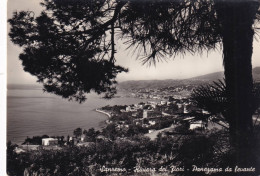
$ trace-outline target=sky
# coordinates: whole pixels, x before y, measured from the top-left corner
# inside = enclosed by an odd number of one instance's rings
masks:
[[[120,82],[124,81],[129,80],[169,79],[180,79],[193,77],[210,73],[221,71],[223,71],[222,56],[222,50],[206,52],[202,54],[194,54],[196,55],[187,54],[183,56],[178,56],[174,58],[170,58],[166,61],[160,62],[153,66],[142,65],[140,60],[136,60],[136,54],[132,55],[131,50],[125,50],[126,46],[117,45],[117,52],[116,54],[117,64],[121,65],[129,69],[129,73],[122,73],[118,74],[117,79]],[[28,73],[23,71],[23,66],[22,68],[21,62],[18,57],[22,50],[22,49],[12,43],[8,37],[7,40],[7,79],[8,83],[23,84],[32,84],[36,83],[36,78]],[[35,12],[35,14],[39,14],[42,8],[39,4],[40,0],[8,0],[7,15],[8,18],[11,18],[13,12],[23,10],[30,10]],[[260,66],[260,46],[258,42],[254,41],[254,49],[253,53],[252,62],[253,67]],[[8,24],[7,31],[9,31],[10,27]]]

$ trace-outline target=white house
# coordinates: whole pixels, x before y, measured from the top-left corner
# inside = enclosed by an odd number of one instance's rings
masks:
[[[202,108],[202,113],[205,114],[211,114],[209,112],[203,109]]]
[[[187,105],[185,103],[183,113],[185,114],[189,113],[189,110],[187,110]]]
[[[80,138],[81,141],[83,141],[87,138],[86,137],[83,133]]]
[[[143,118],[147,118],[148,117],[148,113],[147,110],[143,110]]]
[[[152,109],[153,108],[156,108],[157,105],[155,104],[151,104]]]
[[[163,100],[162,99],[160,103],[162,104],[160,105],[165,105],[167,102]]]
[[[151,125],[155,125],[156,123],[156,121],[149,121],[150,126]]]
[[[171,116],[171,115],[162,111],[162,115],[165,116]]]
[[[196,118],[194,117],[188,117],[182,120],[186,121],[190,121]]]
[[[205,124],[202,120],[198,120],[198,121],[191,122],[190,125],[189,129],[192,130],[197,129],[195,128],[200,128],[205,129]]]
[[[181,108],[183,105],[181,103],[177,103],[178,108]]]
[[[126,112],[129,112],[131,109],[131,107],[129,106],[126,107]]]
[[[151,133],[155,131],[155,129],[152,129],[148,130],[148,133]]]
[[[58,139],[50,138],[45,138],[43,139],[42,140],[42,145],[44,146],[53,145],[57,145],[58,143]]]

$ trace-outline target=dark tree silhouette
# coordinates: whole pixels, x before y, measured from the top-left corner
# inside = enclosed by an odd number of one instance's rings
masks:
[[[219,81],[212,84],[201,86],[194,90],[191,95],[191,99],[195,105],[201,108],[208,110],[211,114],[216,116],[212,121],[216,123],[221,125],[220,121],[224,122],[228,124],[228,126],[224,125],[223,127],[228,127],[231,133],[232,131],[232,127],[233,119],[231,118],[229,113],[233,102],[229,95],[225,80],[223,81],[219,80]],[[257,141],[259,131],[258,126],[254,123],[251,134],[247,134],[248,142],[247,140],[248,144],[243,143],[247,141],[237,140],[240,136],[232,134],[230,139],[232,140],[231,143],[235,148],[234,155],[239,156],[238,161],[236,161],[232,164],[255,165],[260,165],[256,163],[255,152],[255,148],[259,148],[259,144]],[[251,106],[249,110],[251,114],[255,113],[259,113],[258,109],[260,105],[260,83],[255,82],[252,87],[250,101]],[[255,122],[259,119],[254,119]]]
[[[232,120],[228,114],[229,109],[232,105],[230,104],[232,103],[228,97],[229,97],[226,86],[225,80],[220,80],[216,81],[212,81],[214,82],[212,84],[204,85],[200,86],[193,91],[190,97],[193,103],[198,107],[206,110],[210,112],[211,115],[216,115],[218,120],[220,120],[229,124],[232,123]],[[256,82],[253,84],[252,95],[251,100],[250,101],[252,106],[250,108],[251,114],[256,113],[256,111],[260,106],[260,83]]]
[[[73,133],[77,139],[79,137],[82,135],[82,129],[80,128],[78,128],[74,130]]]
[[[9,21],[11,28],[9,35],[12,41],[25,49],[20,55],[25,71],[37,76],[39,82],[43,83],[45,90],[63,97],[80,101],[86,100],[84,94],[93,90],[99,93],[106,93],[107,98],[115,93],[115,76],[122,71],[127,71],[125,68],[115,65],[116,44],[115,40],[121,38],[131,48],[139,52],[139,57],[145,63],[152,64],[168,56],[174,56],[178,54],[192,53],[206,51],[219,47],[223,47],[223,63],[225,70],[226,88],[228,93],[228,97],[232,103],[227,113],[230,119],[230,133],[239,148],[245,148],[249,145],[252,132],[252,114],[250,110],[252,105],[250,101],[252,96],[252,67],[251,62],[253,38],[255,30],[256,19],[259,19],[259,1],[255,0],[202,0],[198,1],[174,0],[120,0],[45,0],[41,3],[45,10],[36,18],[33,12],[15,12],[13,16]]]
[[[118,73],[128,71],[125,68],[115,65],[115,56],[114,40],[109,38],[114,38],[114,30],[112,26],[117,18],[118,12],[110,19],[106,20],[111,14],[114,9],[115,4],[107,1],[87,1],[83,0],[75,1],[51,1],[46,0],[41,3],[45,8],[39,17],[34,17],[34,12],[15,12],[12,19],[8,20],[12,27],[9,35],[12,41],[20,46],[24,49],[19,57],[22,61],[25,70],[38,78],[38,82],[43,83],[45,91],[59,95],[70,100],[75,100],[81,102],[85,100],[85,93],[92,91],[99,93],[105,93],[105,97],[109,98],[116,93],[115,86],[116,82],[115,78]]]

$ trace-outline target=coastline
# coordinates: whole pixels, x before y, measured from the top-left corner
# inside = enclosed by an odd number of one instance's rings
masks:
[[[107,105],[128,105],[138,103],[142,100],[135,98],[114,98],[113,100],[109,101],[100,98],[93,93],[89,94],[88,99],[85,103],[80,105],[75,102],[69,102],[56,96],[49,96],[38,89],[31,91],[31,89],[21,89],[15,87],[15,89],[8,90],[8,94],[7,99],[8,99],[7,114],[7,141],[18,144],[23,143],[26,137],[39,136],[46,134],[51,136],[60,135],[66,136],[68,135],[73,135],[73,131],[78,127],[85,129],[95,128],[99,130],[106,126],[110,116],[104,113],[95,110],[104,110],[100,108]],[[49,104],[50,101],[54,106],[47,106],[43,109],[41,104]],[[29,106],[19,106],[24,103]],[[112,118],[111,112],[110,114]]]
[[[111,114],[107,112],[103,111],[99,109],[95,109],[96,112],[102,113],[106,115],[110,118],[111,116]]]

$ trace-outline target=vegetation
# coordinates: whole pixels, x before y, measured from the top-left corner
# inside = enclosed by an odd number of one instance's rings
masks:
[[[152,175],[153,172],[135,172],[135,168],[156,168],[156,173],[159,173],[159,168],[162,167],[168,168],[167,175],[186,175],[199,176],[208,175],[207,171],[192,172],[193,165],[202,168],[222,168],[223,172],[212,172],[211,175],[238,175],[233,171],[229,173],[224,172],[225,167],[235,168],[236,164],[233,159],[236,157],[229,141],[229,135],[224,131],[220,130],[208,131],[204,133],[192,133],[188,135],[177,134],[173,135],[165,135],[159,134],[157,138],[153,141],[146,137],[139,135],[135,135],[128,138],[116,138],[113,140],[97,140],[92,144],[85,147],[65,146],[60,150],[40,150],[17,154],[14,151],[15,145],[8,143],[7,148],[7,171],[9,176],[19,176],[26,173],[38,175],[76,175],[80,176],[87,175],[115,175],[119,173],[111,171],[105,171],[101,169],[104,166],[108,168],[127,168],[127,170],[118,174],[121,175]],[[170,168],[174,166],[186,169],[183,171],[175,171],[170,174]],[[249,175],[253,176],[258,174],[259,170],[256,166],[257,172],[253,172],[243,173],[243,175]],[[255,152],[259,152],[259,148],[255,147]]]
[[[230,107],[231,101],[229,98],[228,93],[226,87],[225,78],[224,81],[220,80],[211,84],[205,86],[201,86],[196,89],[195,89],[191,95],[191,99],[195,104],[196,106],[200,108],[205,109],[211,113],[213,115],[217,115],[221,114],[224,119],[220,119],[225,121],[228,123],[232,123],[229,118],[227,114],[228,110]],[[252,96],[250,101],[252,105],[250,110],[252,114],[256,112],[256,111],[259,107],[260,103],[260,83],[254,83],[253,86],[252,92]]]
[[[113,112],[117,114],[121,114],[121,111],[119,110],[127,108],[126,107],[126,105],[116,105],[114,106],[108,106],[102,107],[102,110],[105,110]]]
[[[83,133],[84,134],[86,138],[85,141],[94,142],[95,142],[96,138],[100,133],[100,131],[95,131],[95,129],[93,128],[88,129],[90,130],[84,130]]]
[[[76,138],[80,137],[82,134],[82,129],[80,128],[78,128],[74,130],[73,133]]]
[[[48,135],[45,135],[41,136],[34,136],[31,138],[27,137],[23,143],[24,144],[37,145],[41,145],[42,143],[42,139],[45,138],[49,138],[49,136]]]
[[[229,112],[233,102],[230,98],[229,92],[228,92],[225,80],[224,81],[218,80],[220,81],[214,83],[210,85],[202,86],[194,90],[191,96],[191,100],[199,107],[208,111],[215,117],[213,121],[217,122],[221,121],[228,124],[229,130],[231,134],[231,144],[235,145],[239,149],[233,152],[237,155],[244,152],[244,157],[248,157],[252,160],[246,164],[252,163],[250,165],[256,165],[256,161],[254,151],[251,149],[256,147],[256,137],[260,130],[256,126],[252,124],[252,132],[249,137],[247,135],[247,139],[251,143],[242,147],[241,147],[239,139],[232,138],[234,131],[232,130],[233,126],[233,119],[229,117]],[[259,83],[254,83],[252,89],[250,103],[251,103],[250,112],[251,114],[258,113],[258,109],[260,104],[260,90]],[[252,150],[249,152],[245,152],[245,150]],[[255,119],[255,121],[259,119]]]
[[[48,135],[45,135],[41,136],[34,136],[31,138],[29,137],[28,136],[22,144],[23,145],[42,145],[42,139],[46,138],[50,138],[49,137]],[[55,138],[58,139],[58,143],[61,144],[65,143],[64,142],[64,136],[51,136],[51,138]]]

